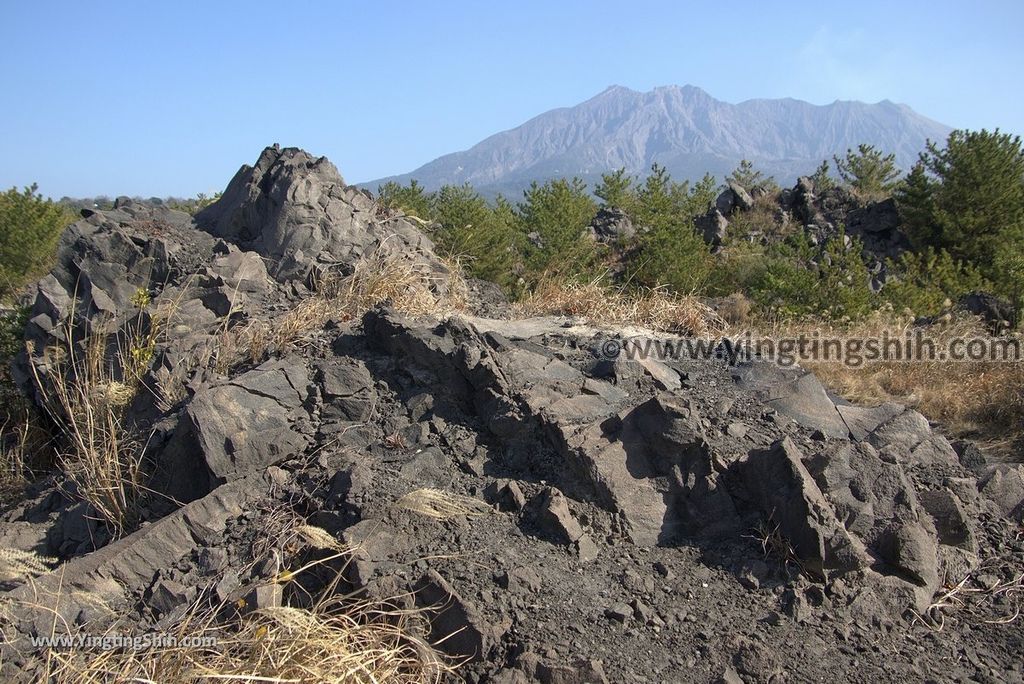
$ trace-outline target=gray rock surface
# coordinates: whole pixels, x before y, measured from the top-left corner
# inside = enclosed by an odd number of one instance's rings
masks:
[[[24,500],[0,512],[3,547],[54,557],[32,577],[1,578],[4,675],[35,672],[27,637],[53,630],[54,616],[69,631],[165,632],[177,627],[191,605],[230,607],[218,619],[286,605],[302,607],[320,590],[423,611],[411,624],[418,637],[461,659],[467,681],[710,681],[719,676],[771,680],[784,662],[798,662],[806,680],[997,679],[989,670],[1020,674],[1012,602],[983,599],[1021,574],[1019,524],[1024,498],[1024,471],[1015,464],[993,465],[946,441],[919,413],[897,405],[855,407],[830,395],[812,374],[759,361],[607,358],[605,341],[629,352],[655,333],[552,317],[512,320],[462,314],[410,317],[383,303],[356,320],[337,315],[282,346],[228,351],[226,331],[267,330],[313,295],[305,279],[328,267],[343,272],[386,243],[443,270],[414,226],[343,183],[333,165],[296,150],[267,149],[254,168],[243,168],[221,201],[194,223],[185,215],[122,201],[112,212],[92,212],[64,235],[55,271],[39,282],[27,339],[37,347],[20,361],[21,378],[51,377],[54,345],[83,353],[75,341],[109,320],[109,342],[136,324],[158,328],[136,398],[122,409],[126,429],[146,447],[146,494],[138,503],[138,524],[118,536],[58,472],[37,482]],[[932,632],[920,620],[939,621],[934,595],[963,580],[980,590],[961,594],[969,607]],[[341,556],[295,578],[288,574],[333,554]],[[743,197],[732,188],[731,211],[746,211]]]

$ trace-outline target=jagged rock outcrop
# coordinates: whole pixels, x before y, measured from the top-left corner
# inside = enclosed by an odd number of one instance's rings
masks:
[[[601,207],[589,225],[589,233],[596,241],[604,243],[622,243],[634,237],[639,232],[626,212],[615,207]]]
[[[324,157],[316,158],[297,148],[280,149],[277,145],[265,149],[253,167],[243,166],[229,184],[222,198],[196,215],[196,223],[212,234],[258,254],[268,261],[270,274],[280,281],[307,278],[315,268],[339,266],[351,268],[358,259],[379,249],[412,257],[423,251],[427,261],[442,276],[447,272],[431,257],[434,246],[413,222],[401,216],[385,216],[366,192],[345,183],[334,165]]]
[[[752,209],[754,204],[753,199],[747,190],[732,180],[728,180],[725,188],[717,197],[715,203],[715,207],[720,213],[726,217],[730,217],[734,211],[748,211]]]
[[[842,227],[847,237],[860,239],[869,265],[884,264],[885,259],[896,258],[910,247],[909,240],[901,228],[898,210],[895,202],[891,197],[877,202],[867,202],[860,199],[843,186],[835,185],[823,190],[816,189],[813,180],[808,177],[800,177],[793,188],[783,190],[779,202],[782,209],[790,213],[805,229],[816,243],[823,243],[837,234]]]
[[[712,208],[706,214],[699,216],[695,219],[695,228],[707,244],[714,246],[721,245],[726,236],[729,224],[729,222],[725,215],[717,208]]]
[[[712,678],[734,665],[755,678],[775,667],[767,653],[808,661],[808,678],[852,673],[849,659],[810,659],[802,635],[845,631],[862,652],[856,676],[911,676],[924,656],[892,657],[909,626],[894,627],[908,608],[925,614],[942,582],[964,577],[998,549],[1013,549],[1024,493],[1020,470],[965,460],[919,413],[894,404],[859,408],[832,397],[812,374],[759,361],[642,356],[652,336],[552,317],[510,320],[461,313],[412,317],[383,302],[360,317],[321,317],[296,342],[228,356],[230,339],[254,346],[258,337],[227,335],[242,330],[266,335],[313,295],[305,279],[323,268],[349,269],[376,248],[412,250],[443,283],[444,268],[423,236],[402,217],[383,218],[370,199],[343,184],[333,165],[299,151],[268,148],[253,168],[243,167],[219,203],[198,218],[127,204],[85,217],[64,235],[57,269],[40,283],[28,337],[37,349],[22,360],[22,376],[47,378],[65,331],[97,331],[102,317],[118,328],[158,326],[136,398],[123,410],[127,425],[145,438],[149,497],[139,502],[141,524],[118,541],[56,476],[0,521],[0,538],[15,547],[61,557],[61,566],[29,583],[14,580],[5,593],[17,608],[4,616],[6,673],[31,665],[28,638],[55,629],[168,631],[195,602],[257,609],[302,602],[322,586],[426,611],[423,637],[465,662],[467,677],[480,681],[623,681],[641,670],[647,679]],[[284,571],[326,554],[296,533],[298,524],[314,525],[348,553],[321,575],[297,580]],[[680,649],[704,653],[690,664],[679,660]],[[1010,652],[993,648],[994,657],[1012,668]]]

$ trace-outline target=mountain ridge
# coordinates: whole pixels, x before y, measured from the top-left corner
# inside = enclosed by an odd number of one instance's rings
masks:
[[[532,117],[518,126],[489,136],[466,150],[446,154],[410,172],[363,183],[372,189],[389,180],[405,183],[414,178],[429,189],[468,182],[486,194],[526,187],[530,181],[574,175],[593,182],[602,173],[622,167],[642,177],[654,162],[662,164],[677,178],[695,180],[709,172],[721,179],[743,159],[750,159],[762,170],[785,183],[814,170],[821,161],[864,142],[896,155],[897,166],[907,170],[914,162],[928,140],[944,140],[952,128],[918,113],[907,105],[886,99],[872,104],[847,99],[820,106],[793,98],[752,98],[735,104],[718,100],[697,85],[661,85],[643,93],[620,85],[612,85],[577,105],[552,109]]]

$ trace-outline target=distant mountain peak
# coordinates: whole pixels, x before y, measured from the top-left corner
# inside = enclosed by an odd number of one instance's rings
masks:
[[[722,179],[745,158],[783,183],[812,172],[822,161],[865,142],[896,155],[897,164],[906,169],[913,165],[928,139],[944,140],[951,128],[922,116],[907,106],[887,100],[874,104],[840,100],[824,106],[790,98],[746,100],[735,105],[718,100],[697,85],[663,85],[644,93],[615,83],[579,105],[547,111],[517,127],[489,137],[467,150],[446,155],[406,174],[364,184],[373,189],[387,180],[406,182],[414,177],[429,189],[469,182],[487,195],[500,191],[515,194],[534,180],[577,175],[594,182],[602,173],[624,167],[631,174],[644,175],[655,162],[664,165],[678,179],[698,179],[708,172]]]

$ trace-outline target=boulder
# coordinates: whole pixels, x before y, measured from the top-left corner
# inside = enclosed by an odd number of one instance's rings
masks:
[[[637,230],[629,216],[623,210],[613,207],[602,207],[590,223],[589,231],[595,240],[602,243],[616,243],[631,239],[637,234]]]
[[[754,392],[766,405],[802,426],[819,431],[830,437],[847,438],[850,433],[850,428],[818,379],[812,374],[799,368],[787,369],[768,362],[755,361],[738,364],[733,372],[733,380],[745,390]]]
[[[555,488],[549,487],[540,494],[537,503],[537,523],[543,533],[563,544],[570,544],[576,542],[583,536],[584,532],[577,520],[572,516],[565,496]]]
[[[876,568],[889,566],[890,573],[905,577],[931,590],[937,589],[939,580],[937,548],[938,538],[933,519],[918,501],[914,488],[899,464],[883,460],[869,443],[844,444],[817,454],[808,462],[808,470],[843,526],[862,543],[872,557]]]
[[[207,476],[206,491],[221,483],[261,469],[304,452],[311,440],[302,427],[308,415],[304,405],[307,399],[309,381],[305,365],[300,362],[280,360],[268,362],[231,380],[213,385],[198,392],[186,408],[184,417],[174,437],[159,460],[167,474],[167,493],[184,502],[203,495],[203,473]]]
[[[753,199],[746,189],[735,182],[730,180],[727,184],[727,186],[717,197],[715,203],[715,207],[717,211],[726,217],[731,217],[734,211],[748,211],[753,208]]]
[[[898,210],[894,199],[889,198],[880,202],[872,202],[864,207],[851,211],[847,214],[846,225],[848,232],[853,235],[866,234],[876,235],[881,234],[890,234],[897,230],[900,222]]]
[[[697,231],[703,238],[706,243],[710,245],[720,245],[725,239],[729,223],[725,215],[717,208],[712,208],[708,213],[698,217],[695,220],[695,227]]]
[[[255,251],[270,262],[270,275],[281,281],[306,279],[315,269],[341,265],[351,269],[358,259],[381,249],[387,254],[406,255],[435,272],[442,282],[448,271],[433,254],[433,245],[412,221],[400,216],[380,219],[377,204],[356,187],[347,186],[334,165],[324,157],[316,158],[297,148],[281,148],[275,145],[264,150],[254,166],[243,166],[231,181],[220,199],[196,215],[196,223],[215,236],[223,238],[247,250]]]
[[[752,451],[737,467],[751,501],[760,511],[770,525],[777,525],[780,533],[788,542],[806,570],[821,578],[833,572],[841,574],[867,567],[871,564],[861,542],[852,536],[839,520],[830,504],[803,463],[801,453],[791,439],[786,438],[775,443],[770,449]]]
[[[994,504],[997,510],[1001,515],[1024,521],[1024,465],[998,465],[993,467],[980,483],[980,491],[983,496]]]
[[[414,586],[416,604],[428,610],[430,625],[430,636],[433,643],[437,643],[447,654],[473,662],[483,660],[500,639],[508,627],[487,622],[476,608],[454,590],[447,580],[434,570],[429,570]]]
[[[1003,330],[1017,321],[1018,312],[1011,302],[988,293],[982,292],[973,292],[961,297],[957,304],[958,308],[971,314],[982,318],[992,330],[997,332]]]
[[[320,389],[322,401],[321,416],[324,420],[343,424],[367,421],[372,414],[377,398],[373,379],[364,363],[355,359],[341,358],[322,363],[316,370],[317,383]]]

